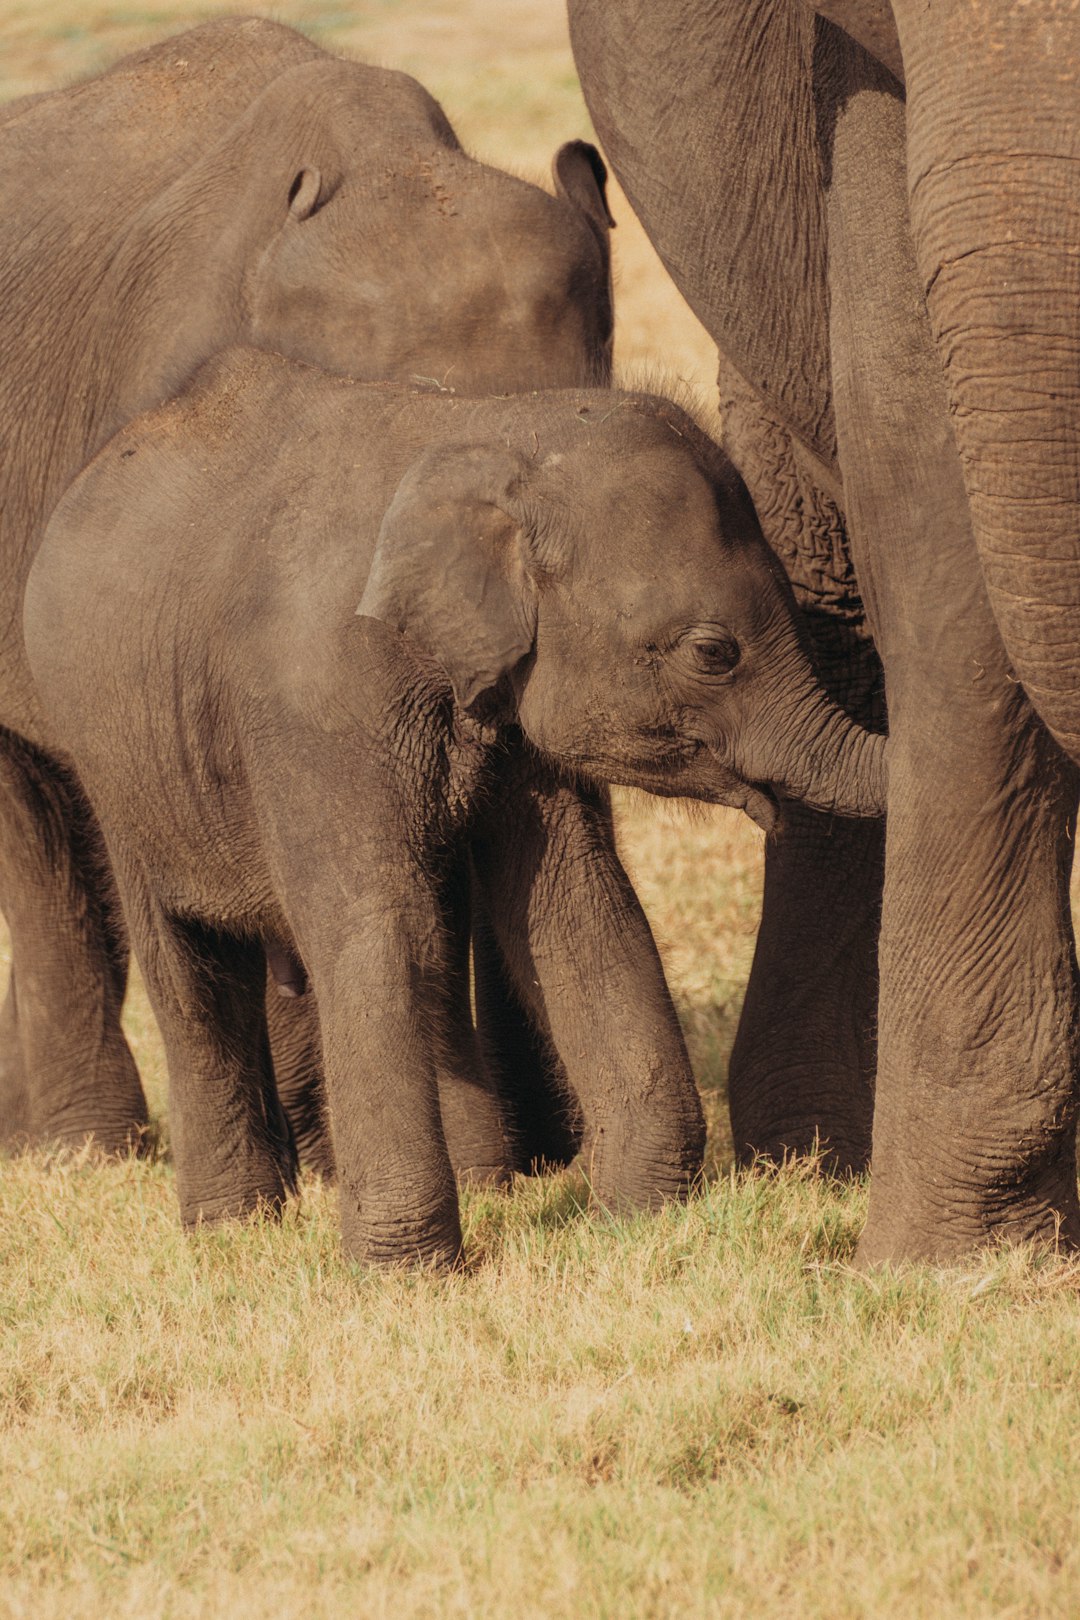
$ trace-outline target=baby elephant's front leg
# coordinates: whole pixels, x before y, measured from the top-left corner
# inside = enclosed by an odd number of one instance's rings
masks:
[[[364,904],[322,908],[321,939],[305,941],[304,949],[319,1007],[329,1119],[338,1178],[343,1236],[346,1247],[359,1259],[385,1263],[455,1264],[461,1253],[461,1233],[455,1184],[441,1117],[438,1088],[438,1053],[447,951],[446,932],[434,894],[403,884],[397,893],[366,894]]]
[[[571,786],[524,759],[518,767],[512,814],[494,814],[474,844],[474,857],[488,912],[519,993],[554,1044],[584,1115],[585,1136],[582,1151],[598,1201],[607,1206],[652,1206],[685,1193],[702,1165],[705,1131],[703,1115],[684,1042],[649,926],[616,852],[610,809],[605,792]]]

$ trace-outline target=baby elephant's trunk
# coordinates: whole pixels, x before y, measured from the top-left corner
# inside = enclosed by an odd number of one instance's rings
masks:
[[[783,776],[774,783],[788,795],[801,800],[813,808],[848,816],[877,816],[885,813],[887,781],[886,737],[863,730],[840,709],[820,697],[796,721],[795,749]]]
[[[757,709],[740,742],[738,767],[747,778],[767,785],[816,809],[852,817],[878,816],[885,813],[887,782],[886,737],[865,731],[829,700],[808,672],[797,690]]]

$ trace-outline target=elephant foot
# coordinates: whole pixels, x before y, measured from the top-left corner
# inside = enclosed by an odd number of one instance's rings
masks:
[[[824,1173],[842,1177],[863,1174],[870,1166],[875,1084],[866,1057],[852,1041],[837,1040],[837,1048],[819,1063],[799,1034],[775,1021],[770,1029],[763,1028],[760,1012],[753,1023],[744,1014],[729,1068],[729,1101],[736,1158],[741,1167],[761,1159],[777,1165],[793,1159],[814,1159]]]
[[[187,1227],[243,1218],[260,1212],[278,1218],[288,1197],[297,1191],[298,1165],[295,1144],[287,1121],[278,1108],[276,1096],[270,1094],[268,1116],[261,1128],[229,1140],[221,1133],[208,1153],[205,1139],[187,1140],[192,1110],[178,1105],[174,1109],[174,1157],[177,1168],[177,1189],[182,1223]]]
[[[265,1007],[277,1093],[294,1140],[301,1167],[333,1182],[336,1171],[333,1147],[326,1114],[325,1093],[317,1009],[313,994],[298,996],[280,995],[281,984],[272,962],[269,967]]]
[[[861,1175],[870,1168],[871,1119],[853,1118],[850,1111],[833,1111],[818,1107],[786,1112],[779,1118],[754,1110],[758,1117],[747,1118],[746,1109],[739,1109],[735,1159],[742,1168],[760,1161],[779,1165],[794,1160],[814,1160],[824,1174],[844,1178]],[[736,1118],[734,1103],[731,1114]]]
[[[590,1133],[581,1151],[595,1205],[614,1214],[658,1209],[668,1202],[685,1200],[702,1169],[705,1143],[704,1119],[700,1114],[686,1118],[682,1132],[658,1134],[654,1128],[635,1128],[631,1120],[598,1126]]]
[[[188,1228],[245,1218],[261,1212],[275,1219],[280,1218],[289,1193],[295,1190],[294,1182],[277,1170],[266,1168],[261,1175],[245,1177],[242,1184],[234,1176],[226,1191],[201,1190],[186,1188],[180,1192],[181,1223]]]
[[[1058,1164],[1041,1176],[1038,1184],[1025,1186],[1021,1174],[1010,1178],[1012,1185],[1005,1184],[999,1170],[992,1183],[978,1189],[970,1175],[950,1187],[941,1175],[925,1173],[931,1167],[923,1163],[919,1177],[895,1175],[887,1157],[881,1166],[875,1162],[867,1224],[858,1247],[856,1262],[865,1268],[908,1262],[950,1263],[966,1260],[976,1251],[997,1244],[1034,1243],[1068,1251],[1080,1248],[1080,1220],[1075,1153],[1071,1142],[1064,1145]],[[979,1163],[973,1155],[968,1166]]]
[[[582,1146],[581,1108],[572,1100],[552,1087],[534,1108],[518,1100],[518,1113],[513,1127],[515,1168],[522,1174],[535,1175],[566,1168],[575,1159]]]
[[[33,1113],[33,1128],[27,1137],[30,1145],[54,1145],[76,1151],[91,1145],[96,1152],[107,1157],[151,1156],[156,1148],[157,1134],[152,1126],[138,1073],[125,1041],[122,1051],[109,1063],[99,1062],[92,1067],[91,1077],[80,1084],[52,1084],[46,1092],[34,1087],[29,1100]],[[62,1073],[85,1075],[92,1065],[73,1054],[62,1064]]]
[[[363,1216],[354,1198],[343,1189],[341,1201],[341,1225],[345,1251],[357,1261],[383,1268],[418,1268],[438,1272],[460,1269],[463,1264],[463,1244],[456,1198],[451,1202],[444,1200],[428,1213],[413,1209],[396,1217],[384,1215],[377,1219]]]
[[[21,1052],[15,1032],[0,1031],[0,1151],[16,1152],[27,1146],[32,1138],[30,1097]]]
[[[300,1089],[294,1085],[282,1091],[280,1101],[294,1143],[298,1165],[329,1183],[336,1179],[336,1167],[330,1131],[326,1116],[324,1088],[320,1072],[306,1089]]]
[[[470,1072],[443,1065],[438,1074],[440,1116],[455,1180],[459,1186],[509,1186],[515,1169],[503,1104],[479,1061]]]
[[[476,1162],[460,1163],[455,1160],[453,1164],[456,1182],[459,1188],[467,1187],[493,1189],[508,1189],[513,1181],[513,1169],[503,1160],[496,1162]]]

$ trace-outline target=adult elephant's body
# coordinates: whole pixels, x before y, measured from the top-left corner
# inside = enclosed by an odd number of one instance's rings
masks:
[[[106,1147],[128,1142],[146,1118],[141,1088],[119,1026],[127,959],[94,827],[77,785],[54,760],[22,644],[23,588],[46,517],[70,478],[125,419],[169,396],[211,352],[238,338],[359,376],[450,375],[457,387],[575,382],[606,374],[611,322],[602,174],[591,149],[572,142],[556,159],[556,198],[467,158],[437,103],[408,76],[336,60],[291,30],[256,19],[212,23],[127,59],[95,80],[13,104],[0,113],[4,241],[0,264],[0,436],[4,444],[0,520],[0,902],[12,933],[14,967],[0,1026],[0,1140],[46,1134],[73,1142],[91,1133]],[[499,243],[529,244],[518,263]]]
[[[820,18],[797,1],[683,0],[664,8],[570,0],[575,51],[591,110],[616,172],[670,269],[736,373],[729,437],[766,519],[788,535],[802,600],[858,635],[859,601],[851,584],[814,564],[836,554],[823,513],[841,521],[886,677],[892,745],[884,891],[873,881],[879,853],[866,832],[803,818],[796,844],[769,852],[764,928],[732,1071],[733,1111],[743,1150],[803,1146],[814,1129],[864,1150],[870,1107],[870,1009],[877,905],[882,905],[874,1179],[864,1256],[949,1255],[993,1236],[1079,1235],[1075,1155],[1077,998],[1067,879],[1076,776],[1030,707],[1077,756],[1077,423],[1080,388],[1080,219],[1073,79],[1080,62],[1080,23],[1065,4],[908,4],[860,0],[829,0]],[[814,1013],[805,1032],[766,1011],[779,985]],[[840,642],[835,678],[860,693],[859,659]]]

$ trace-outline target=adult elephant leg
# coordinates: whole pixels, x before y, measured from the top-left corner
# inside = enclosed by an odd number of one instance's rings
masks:
[[[0,733],[0,903],[10,931],[13,969],[0,1032],[5,1048],[0,1063],[0,1140],[49,1139],[75,1145],[90,1137],[106,1151],[127,1151],[144,1138],[148,1115],[139,1077],[120,1025],[127,973],[127,947],[113,884],[91,813],[71,779],[53,762],[8,732]]]
[[[14,967],[9,970],[8,988],[0,1012],[0,1147],[13,1150],[28,1144],[32,1138],[30,1098],[18,1026],[17,994]]]
[[[869,1162],[876,1062],[877,942],[880,917],[884,830],[881,822],[844,820],[792,803],[785,805],[782,828],[766,845],[763,907],[753,964],[729,1068],[729,1096],[735,1149],[741,1161],[823,1151],[827,1166],[842,1173],[863,1170]],[[818,674],[832,697],[863,725],[883,729],[885,713],[880,663],[868,635],[839,503],[822,487],[787,430],[729,363],[721,363],[720,387],[725,443],[750,489],[766,539],[784,566],[803,612]]]
[[[860,1251],[867,1262],[913,1257],[950,1258],[996,1237],[1080,1240],[1075,1154],[1078,997],[1068,884],[1078,779],[1011,680],[980,588],[984,645],[969,655],[981,665],[976,693],[942,682],[936,667],[907,671],[892,758],[881,957],[880,1062],[870,1212]],[[951,709],[941,725],[924,723],[944,702]]]
[[[772,1160],[821,1152],[826,1168],[840,1174],[861,1172],[869,1165],[875,1092],[877,969],[884,836],[881,822],[847,822],[793,805],[785,808],[782,833],[767,845],[762,915],[750,977],[729,1067],[729,1095],[734,1143],[740,1163],[762,1156]]]
[[[515,1169],[527,1174],[569,1165],[581,1146],[580,1108],[571,1092],[563,1067],[547,1036],[518,993],[499,944],[496,930],[484,910],[482,894],[475,894],[473,925],[473,953],[477,1030],[485,1063],[501,1099]]]
[[[846,505],[858,574],[885,666],[892,738],[880,959],[879,1052],[870,1213],[860,1252],[865,1261],[952,1257],[999,1237],[1080,1239],[1075,1153],[1078,996],[1067,883],[1077,779],[1037,720],[1009,668],[979,567],[939,360],[933,348],[905,221],[904,110],[891,84],[852,46],[847,91],[835,121],[829,215],[835,400]]]
[[[566,783],[522,755],[506,768],[515,815],[493,814],[474,836],[474,862],[486,906],[519,997],[559,1055],[583,1118],[583,1154],[598,1201],[607,1205],[649,1206],[685,1193],[701,1166],[705,1123],[681,1033],[648,924],[617,856],[607,795]]]
[[[725,437],[802,604],[830,631],[850,632],[853,646],[819,663],[835,697],[863,720],[862,666],[872,657],[855,631],[861,617],[837,506],[799,463],[797,436],[815,451],[817,467],[835,467],[829,360],[826,227],[812,69],[818,26],[809,8],[798,4],[628,0],[569,0],[571,38],[586,99],[609,161],[671,275],[725,356]],[[879,905],[881,830],[792,809],[785,838],[766,847],[765,914],[730,1074],[733,1127],[742,1157],[757,1149],[776,1156],[827,1137],[836,1164],[861,1164],[867,1148],[873,1062],[874,943]],[[733,360],[753,390],[729,367]]]

